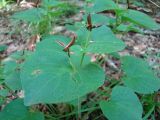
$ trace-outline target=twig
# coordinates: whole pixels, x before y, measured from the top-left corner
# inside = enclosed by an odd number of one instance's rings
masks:
[[[143,34],[147,35],[160,36],[160,32],[158,31],[152,31],[146,30],[148,31],[143,31]]]
[[[158,7],[159,9],[160,7],[160,5],[157,4],[151,0],[147,0],[150,2],[154,5]]]
[[[35,4],[35,7],[39,7],[38,6],[40,2],[40,0],[37,0]]]
[[[128,0],[127,1],[127,9],[131,8],[130,5],[130,1]]]

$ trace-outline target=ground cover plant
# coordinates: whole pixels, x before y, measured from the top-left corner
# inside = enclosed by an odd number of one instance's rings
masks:
[[[135,32],[143,33],[142,28],[154,30],[159,30],[160,26],[150,17],[146,14],[136,10],[131,9],[128,3],[125,7],[121,7],[118,0],[115,2],[112,0],[98,0],[86,1],[86,4],[83,9],[84,9],[83,21],[71,25],[67,23],[66,27],[73,32],[71,36],[66,36],[61,34],[53,35],[49,34],[51,29],[53,20],[58,16],[63,14],[65,9],[60,10],[66,6],[65,1],[51,0],[43,0],[40,6],[13,14],[11,18],[13,20],[22,20],[34,26],[34,34],[40,34],[41,36],[40,42],[37,43],[35,48],[31,51],[25,50],[13,53],[8,58],[1,62],[0,71],[0,84],[4,87],[0,92],[0,103],[4,104],[7,99],[7,94],[11,93],[14,100],[7,104],[0,113],[0,117],[4,120],[29,120],[27,119],[36,120],[86,120],[92,119],[95,120],[107,119],[112,120],[145,120],[149,118],[154,110],[159,106],[159,102],[155,100],[157,92],[160,88],[160,80],[145,60],[131,55],[121,56],[118,52],[123,50],[126,46],[124,42],[115,35],[120,34],[124,34],[130,31]],[[111,57],[120,62],[119,66],[113,66],[109,69],[113,69],[120,74],[118,81],[106,75],[105,71],[102,64]],[[0,46],[0,52],[3,52],[6,48],[6,46]],[[23,95],[17,95],[18,92],[23,92]],[[95,56],[94,60],[91,58]]]

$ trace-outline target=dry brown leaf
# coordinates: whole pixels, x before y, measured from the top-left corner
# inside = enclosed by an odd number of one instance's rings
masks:
[[[31,8],[38,7],[40,3],[40,0],[38,0],[35,2],[28,2],[25,0],[19,1],[21,0],[17,0],[17,3],[20,7],[25,8]]]

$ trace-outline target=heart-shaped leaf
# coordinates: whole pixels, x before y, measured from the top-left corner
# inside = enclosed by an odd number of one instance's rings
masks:
[[[121,62],[122,60],[122,68],[125,73],[125,75],[122,80],[124,81],[124,84],[131,88],[136,92],[144,94],[148,94],[153,93],[153,92],[158,90],[159,88],[160,90],[160,79],[155,76],[153,72],[149,67],[147,63],[143,60],[132,56],[124,56],[126,57],[122,57]]]
[[[23,61],[25,58],[29,53],[30,52],[25,52],[25,54],[24,56],[22,51],[19,52],[16,52],[12,54],[7,58],[9,59],[4,60],[3,63],[4,67],[3,74],[5,80],[4,81],[4,82],[10,89],[15,90],[20,90],[22,89],[21,85],[20,74],[20,65],[21,67],[20,63],[23,62]]]
[[[111,30],[111,29],[105,26],[101,26],[101,27],[93,29],[92,32],[92,37],[93,41],[90,41],[90,43],[87,49],[88,52],[95,53],[111,53],[119,51],[123,49],[124,49],[125,46],[124,41],[123,43],[120,39],[116,38],[116,37]]]
[[[109,17],[102,14],[91,14],[91,17],[92,25],[98,26],[101,25],[110,25],[110,23],[115,19],[110,17]],[[86,21],[87,24],[87,15],[84,15],[84,19],[83,17],[84,21]]]
[[[108,103],[108,101],[102,101],[100,104],[100,106],[105,116],[110,120],[142,120],[142,113],[143,111],[142,106],[138,98],[134,92],[130,89],[126,87],[118,86],[114,88],[113,89],[111,99]]]
[[[122,24],[118,26],[117,26],[116,30],[123,32],[127,32],[131,31],[135,32],[142,33],[142,30],[134,24],[128,24],[130,25]]]
[[[42,6],[47,7],[52,7],[50,8],[56,7],[60,7],[61,6],[62,7],[65,3],[61,1],[55,0],[43,0],[42,2]]]
[[[155,30],[160,29],[160,25],[159,25],[150,17],[144,13],[134,10],[127,10],[123,15],[123,19],[126,20],[130,21],[131,22],[135,23],[144,27]]]
[[[4,73],[5,82],[4,80],[5,83],[10,89],[15,90],[20,90],[21,89],[20,74],[18,68],[18,64],[17,66],[16,60],[11,59],[2,63],[4,63],[4,66],[5,64],[3,75]]]
[[[24,106],[23,101],[22,99],[19,99],[11,101],[5,108],[4,108],[2,112],[0,112],[0,118],[2,118],[4,120],[44,120],[44,117],[42,113],[40,112],[30,112],[28,108]]]
[[[13,19],[22,20],[28,22],[40,22],[41,19],[44,14],[44,10],[40,8],[33,8],[31,9],[26,10],[18,12],[17,12],[10,17]]]
[[[112,0],[104,0],[98,1],[100,0],[95,0],[94,6],[90,9],[88,10],[91,12],[101,12],[107,10],[112,10],[119,9],[115,2]]]
[[[73,63],[72,57],[70,58],[66,55],[68,54],[64,52],[62,47],[53,40],[54,38],[52,39],[48,39],[44,40],[37,45],[37,48],[35,52],[31,56],[27,58],[22,69],[21,76],[22,86],[25,94],[25,98],[24,99],[25,105],[30,105],[40,103],[56,103],[67,102],[75,99],[95,90],[100,86],[103,84],[105,75],[104,74],[103,70],[98,66],[92,63],[87,63],[80,66],[80,62],[79,62],[81,58],[77,56]],[[78,62],[75,61],[77,60]]]

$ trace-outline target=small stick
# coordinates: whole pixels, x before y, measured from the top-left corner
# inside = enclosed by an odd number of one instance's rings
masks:
[[[40,2],[40,0],[37,0],[35,4],[35,7],[39,7],[38,6]]]
[[[150,2],[154,5],[158,7],[159,9],[160,7],[160,5],[157,4],[151,0],[147,0]]]
[[[17,0],[17,4],[19,7],[20,3],[20,0]]]
[[[130,3],[130,2],[131,1],[127,0],[127,9],[131,8]]]

